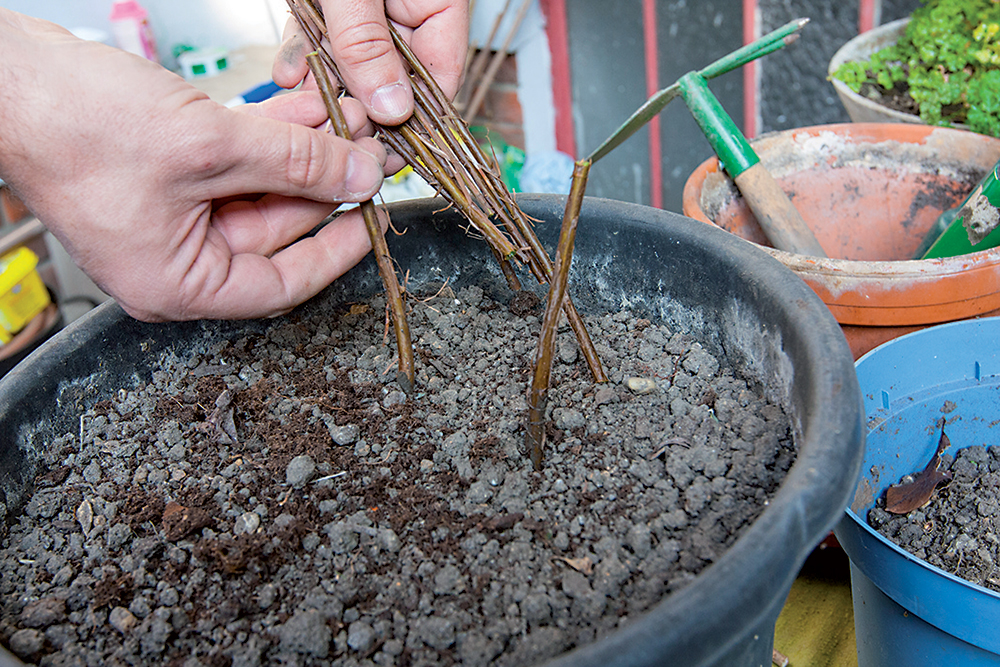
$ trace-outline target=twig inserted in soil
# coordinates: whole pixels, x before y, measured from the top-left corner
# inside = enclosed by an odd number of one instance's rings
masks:
[[[369,200],[360,204],[361,210],[372,246],[376,261],[386,292],[396,339],[399,359],[397,381],[407,395],[413,391],[415,383],[415,372],[412,343],[400,286],[376,211],[373,201]],[[337,96],[337,92],[318,53],[313,51],[306,58],[321,93],[333,126],[338,136],[347,139],[352,138]]]
[[[376,125],[380,138],[407,161],[416,173],[431,185],[461,213],[475,231],[488,242],[512,290],[518,291],[521,286],[510,263],[525,263],[540,283],[552,279],[552,262],[535,234],[531,224],[503,183],[493,162],[487,157],[450,101],[396,30],[389,25],[395,48],[409,66],[416,111],[402,125],[394,127]],[[316,52],[315,60],[342,82],[336,63],[323,44],[323,38],[327,33],[322,11],[313,0],[287,0],[292,13]],[[594,346],[569,297],[563,299],[563,306],[595,381],[602,382],[607,380]]]
[[[526,442],[535,470],[541,470],[546,435],[544,421],[558,316],[562,308],[576,226],[585,191],[590,165],[606,155],[654,117],[673,99],[682,93],[680,83],[657,92],[586,158],[576,162],[571,189],[564,216],[555,269],[549,272],[551,283],[536,355],[533,380],[528,397],[528,417],[526,427]],[[778,49],[794,40],[797,32],[809,20],[799,19],[725,56],[696,74],[704,79],[712,78]],[[573,306],[567,301],[565,305],[568,315]]]
[[[544,418],[555,346],[555,340],[558,320],[563,308],[577,227],[591,162],[587,159],[575,162],[571,191],[567,200],[556,256],[556,267],[551,281],[536,352],[534,375],[528,398],[528,421],[526,427],[526,442],[535,470],[541,470],[545,438]]]

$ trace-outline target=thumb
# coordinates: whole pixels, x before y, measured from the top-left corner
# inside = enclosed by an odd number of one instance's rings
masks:
[[[243,114],[224,109],[228,117],[228,140],[217,142],[229,152],[221,161],[227,167],[219,170],[219,178],[225,179],[230,191],[212,193],[215,197],[254,192],[264,192],[325,202],[364,202],[375,195],[381,186],[386,156],[385,148],[375,139],[367,138],[351,141],[311,127]]]
[[[330,44],[330,52],[336,62],[349,92],[365,105],[371,119],[382,125],[399,125],[409,117],[413,110],[413,95],[410,83],[389,31],[383,3],[364,0],[327,0],[323,3]]]

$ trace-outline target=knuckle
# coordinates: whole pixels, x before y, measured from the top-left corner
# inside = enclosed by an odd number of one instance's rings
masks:
[[[390,36],[385,26],[376,21],[368,21],[347,27],[335,35],[331,35],[331,45],[336,54],[336,59],[344,65],[349,67],[361,65],[378,60],[392,53],[394,49]]]
[[[286,176],[289,184],[296,188],[304,191],[314,189],[319,183],[327,167],[324,163],[325,152],[321,144],[321,136],[315,132],[308,132],[301,128],[293,127],[293,132],[290,151],[286,168]]]

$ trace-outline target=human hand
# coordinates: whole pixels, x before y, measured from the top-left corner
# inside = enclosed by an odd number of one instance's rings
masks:
[[[391,21],[449,98],[454,98],[461,83],[468,44],[468,0],[385,0],[319,0],[322,6],[330,39],[329,48],[350,93],[364,104],[369,117],[378,124],[393,126],[403,123],[413,112],[413,95],[406,69],[393,44],[386,19]],[[306,79],[309,72],[304,56],[313,49],[293,18],[286,27],[282,47],[273,65],[272,78],[278,84],[289,89]]]
[[[219,105],[174,74],[139,57],[96,43],[79,40],[55,25],[0,9],[0,160],[0,174],[63,244],[79,266],[132,316],[146,321],[270,316],[280,314],[311,297],[360,260],[371,249],[364,223],[356,210],[340,216],[312,237],[300,239],[340,205],[370,199],[381,185],[386,154],[379,141],[361,135],[372,132],[361,104],[344,104],[356,141],[346,141],[317,128],[326,122],[326,110],[317,92],[292,93],[236,112]]]

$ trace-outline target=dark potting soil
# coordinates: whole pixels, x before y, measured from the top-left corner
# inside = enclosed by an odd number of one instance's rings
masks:
[[[893,110],[919,117],[920,111],[919,105],[909,93],[905,84],[889,89],[877,84],[866,83],[862,86],[859,94],[883,106]]]
[[[885,537],[913,555],[951,574],[994,591],[1000,591],[1000,446],[983,447],[977,445],[942,454],[938,470],[951,472],[952,479],[937,490],[926,505],[903,516],[886,512],[884,495],[868,513],[868,524]]]
[[[535,473],[524,452],[525,397],[538,327],[539,305],[521,318],[472,287],[454,293],[447,286],[433,297],[413,301],[409,318],[417,354],[418,390],[408,399],[393,380],[396,356],[381,297],[332,313],[311,306],[275,323],[263,334],[205,346],[190,357],[165,356],[151,383],[122,389],[79,418],[79,428],[51,442],[32,498],[6,534],[0,553],[0,641],[23,659],[43,665],[530,665],[601,637],[680,588],[723,553],[763,510],[795,458],[788,416],[686,332],[672,331],[626,311],[586,320],[612,382],[596,386],[567,327],[560,334],[549,404],[551,418],[544,470]]]

